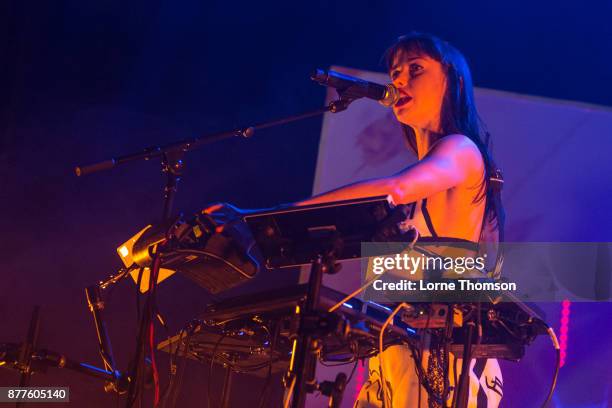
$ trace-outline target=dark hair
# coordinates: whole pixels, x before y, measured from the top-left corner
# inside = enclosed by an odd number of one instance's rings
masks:
[[[412,32],[407,35],[400,37],[392,46],[388,48],[383,57],[388,71],[391,69],[394,59],[398,52],[409,52],[418,55],[425,55],[439,62],[445,70],[447,81],[447,88],[444,96],[440,122],[443,135],[458,134],[463,134],[475,143],[482,155],[485,169],[485,177],[474,203],[486,199],[485,210],[485,220],[493,224],[499,235],[499,241],[503,240],[505,215],[501,200],[501,186],[503,182],[500,171],[496,166],[489,149],[489,136],[477,112],[474,100],[473,87],[470,71],[467,63],[461,52],[447,42],[429,34],[416,32]],[[408,125],[401,125],[410,146],[416,153],[416,141],[414,131]],[[483,230],[487,227],[483,221]]]

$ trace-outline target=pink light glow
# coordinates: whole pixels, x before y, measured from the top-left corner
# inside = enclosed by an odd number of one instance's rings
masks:
[[[562,302],[560,325],[559,333],[560,333],[559,341],[560,351],[560,367],[563,367],[565,365],[567,354],[567,350],[569,334],[570,310],[571,302],[567,299]]]
[[[355,383],[355,395],[353,401],[357,400],[358,397],[361,389],[365,381],[365,368],[362,362],[359,362],[358,365],[357,369],[357,373]]]

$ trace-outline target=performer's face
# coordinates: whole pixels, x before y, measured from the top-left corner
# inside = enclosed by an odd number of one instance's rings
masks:
[[[442,106],[446,88],[446,76],[443,66],[437,61],[427,56],[408,52],[400,51],[395,56],[389,74],[393,84],[400,92],[400,98],[393,108],[394,113],[399,122],[414,127],[440,132],[440,119]]]

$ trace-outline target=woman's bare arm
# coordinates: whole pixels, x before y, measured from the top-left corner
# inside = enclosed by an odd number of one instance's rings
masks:
[[[462,184],[469,183],[476,185],[482,180],[484,167],[480,152],[474,143],[464,135],[450,135],[438,141],[423,159],[416,163],[391,176],[363,181],[344,186],[296,203],[300,205],[304,205],[374,196],[391,195],[395,203],[410,203]]]

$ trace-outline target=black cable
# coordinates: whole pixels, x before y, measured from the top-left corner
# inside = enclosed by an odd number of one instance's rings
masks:
[[[165,234],[165,240],[161,243],[151,248],[154,249],[149,270],[149,289],[145,303],[143,317],[139,319],[140,325],[137,341],[136,353],[132,362],[133,372],[133,377],[128,390],[127,407],[132,406],[139,393],[142,399],[144,383],[143,375],[145,371],[143,369],[146,353],[147,343],[154,343],[154,314],[157,309],[156,300],[157,283],[158,277],[162,264],[162,258],[166,244],[172,239],[170,232],[174,227],[180,218],[179,216],[168,228]],[[155,402],[159,403],[160,394],[159,385],[159,377],[155,359],[155,349],[154,344],[149,344],[151,365],[153,372],[153,378],[155,393]],[[136,290],[137,315],[140,315],[140,288],[144,268],[141,268],[137,279]]]
[[[348,378],[346,383],[349,384],[352,379],[353,376],[359,363],[359,360],[357,359],[356,358],[355,363]]]
[[[172,384],[173,378],[172,372],[173,368],[173,355],[170,332],[168,327],[165,322],[165,318],[164,320],[158,310],[157,314],[160,321],[165,330],[169,349],[169,373],[168,384],[160,397],[159,406],[162,407],[165,405],[165,402]],[[181,338],[182,330],[180,335],[179,333],[179,339],[177,343],[177,348],[179,347]]]
[[[451,407],[453,405],[455,397],[456,392],[456,388],[458,381],[457,371],[458,369],[458,362],[457,364],[458,359],[455,357],[453,364],[454,378],[455,391],[453,395],[453,399],[451,403]]]
[[[320,364],[326,367],[333,367],[344,366],[348,364],[354,363],[357,359],[356,356],[351,356],[349,359],[345,360],[338,360],[333,364],[326,363],[322,361],[319,361]]]
[[[151,300],[149,307],[150,308],[147,312],[149,315],[149,330],[148,334],[149,338],[150,358],[153,377],[154,393],[154,406],[158,406],[160,397],[159,378],[159,372],[155,357],[155,353],[154,330],[156,313],[158,313],[158,309],[156,301],[157,289],[158,285],[157,283],[162,261],[162,252],[154,254],[155,255],[151,269],[150,278],[150,289],[149,289]]]
[[[477,323],[477,336],[476,345],[480,345],[482,341],[482,305],[479,301],[477,304],[476,302]]]
[[[140,305],[140,287],[142,280],[144,269],[144,267],[140,267],[135,288],[136,312],[136,320],[138,323],[138,329],[136,335],[137,349],[138,351],[139,334],[142,328]],[[128,403],[126,404],[128,407],[132,406],[137,396],[137,387],[135,386],[135,390],[132,394],[128,389],[128,396],[127,394]],[[136,365],[140,363],[133,360],[130,364],[133,366],[133,370],[137,370]],[[131,379],[133,382],[134,378]]]
[[[219,346],[225,337],[225,334],[221,334],[219,339],[216,343],[212,351],[212,354],[210,359],[210,363],[207,388],[207,404],[208,408],[211,408],[211,386],[214,363],[216,352]],[[231,369],[228,365],[227,369]]]
[[[143,313],[141,317],[139,332],[137,338],[137,343],[136,352],[131,364],[132,368],[132,381],[129,386],[126,405],[128,407],[132,407],[139,395],[142,398],[144,383],[143,375],[144,369],[144,360],[146,353],[147,336],[149,332],[152,318],[157,273],[159,268],[154,265],[159,261],[161,267],[161,261],[155,258],[162,255],[158,253],[154,257],[152,261],[152,266],[149,277],[149,289]],[[141,286],[137,285],[137,292]]]
[[[183,340],[182,336],[185,331],[181,330],[179,334],[179,338],[176,345],[176,349],[173,353],[171,344],[169,344],[169,366],[168,385],[162,397],[160,407],[165,407],[168,401],[172,401],[173,393],[176,379],[178,371],[178,364],[176,364],[175,360],[178,350],[180,347]]]
[[[450,382],[449,378],[450,374],[449,370],[450,358],[450,352],[449,350],[452,339],[452,335],[454,322],[454,305],[450,304],[449,303],[448,308],[443,341],[443,354],[444,364],[443,368],[444,384],[442,395],[443,400],[445,405],[448,398],[448,394],[450,393]]]
[[[415,357],[415,367],[416,373],[420,383],[426,391],[429,397],[438,402],[444,404],[444,402],[441,396],[437,394],[431,385],[422,365],[423,352],[424,346],[424,337],[421,337],[419,344],[419,349],[411,345],[409,345],[412,352]],[[423,330],[424,332],[428,329],[430,321],[430,314],[428,314],[425,327]],[[422,397],[421,392],[421,388],[419,385],[418,394],[418,403],[420,404]]]
[[[140,313],[140,288],[142,280],[144,269],[144,267],[140,267],[139,270],[137,278],[136,287],[136,294],[135,298],[136,300],[137,322],[140,322],[141,318]]]
[[[178,396],[182,383],[186,366],[188,362],[187,356],[189,355],[190,349],[190,345],[191,337],[195,332],[198,326],[192,326],[187,332],[186,340],[185,338],[184,342],[185,346],[183,352],[184,359],[183,363],[179,369],[177,375],[176,383],[174,386],[171,402],[171,407],[176,407],[176,400]],[[178,354],[180,343],[176,350],[176,354],[175,359]]]
[[[418,360],[414,360],[417,365],[417,378],[419,379],[418,396],[418,407],[420,408],[421,404],[422,395],[421,388],[421,384],[425,385],[426,382],[429,386],[428,380],[423,373],[422,365],[422,361],[424,349],[424,335],[428,328],[430,321],[431,311],[428,311],[428,314],[425,326],[423,330],[423,334],[420,340],[419,345],[419,351]]]
[[[131,362],[130,366],[131,366],[130,370],[131,378],[130,385],[128,390],[126,403],[126,407],[132,407],[136,401],[138,397],[140,386],[139,388],[139,383],[142,377],[136,374],[142,371],[142,361],[141,357],[142,349],[142,343],[141,338],[144,338],[144,334],[142,333],[144,316],[142,316],[139,325],[139,332],[136,337],[137,344],[134,358]]]
[[[263,408],[265,406],[267,390],[271,381],[272,373],[272,363],[270,363],[268,367],[268,371],[265,383],[262,391],[260,395],[258,406],[259,408]]]
[[[236,271],[242,273],[240,268],[232,263],[221,257],[213,253],[207,251],[195,249],[176,249],[171,252],[180,253],[191,253],[203,255],[207,256],[221,262],[225,264]]]
[[[269,352],[270,356],[268,368],[268,372],[266,380],[260,397],[258,407],[263,408],[265,404],[266,400],[266,395],[271,382],[272,372],[272,367],[274,355],[274,351],[276,344],[277,339],[280,329],[280,324],[276,324],[274,331],[274,336],[271,335],[269,329],[264,325],[261,326],[267,332],[268,336],[269,346],[270,344]]]
[[[239,365],[224,357],[220,355],[216,357],[217,361],[221,363],[225,366],[231,367],[233,371],[239,373],[247,373],[256,371],[260,370],[269,366],[269,361],[251,365]],[[201,362],[208,362],[209,358],[196,356],[196,359]],[[279,361],[279,358],[271,360],[274,364]]]

